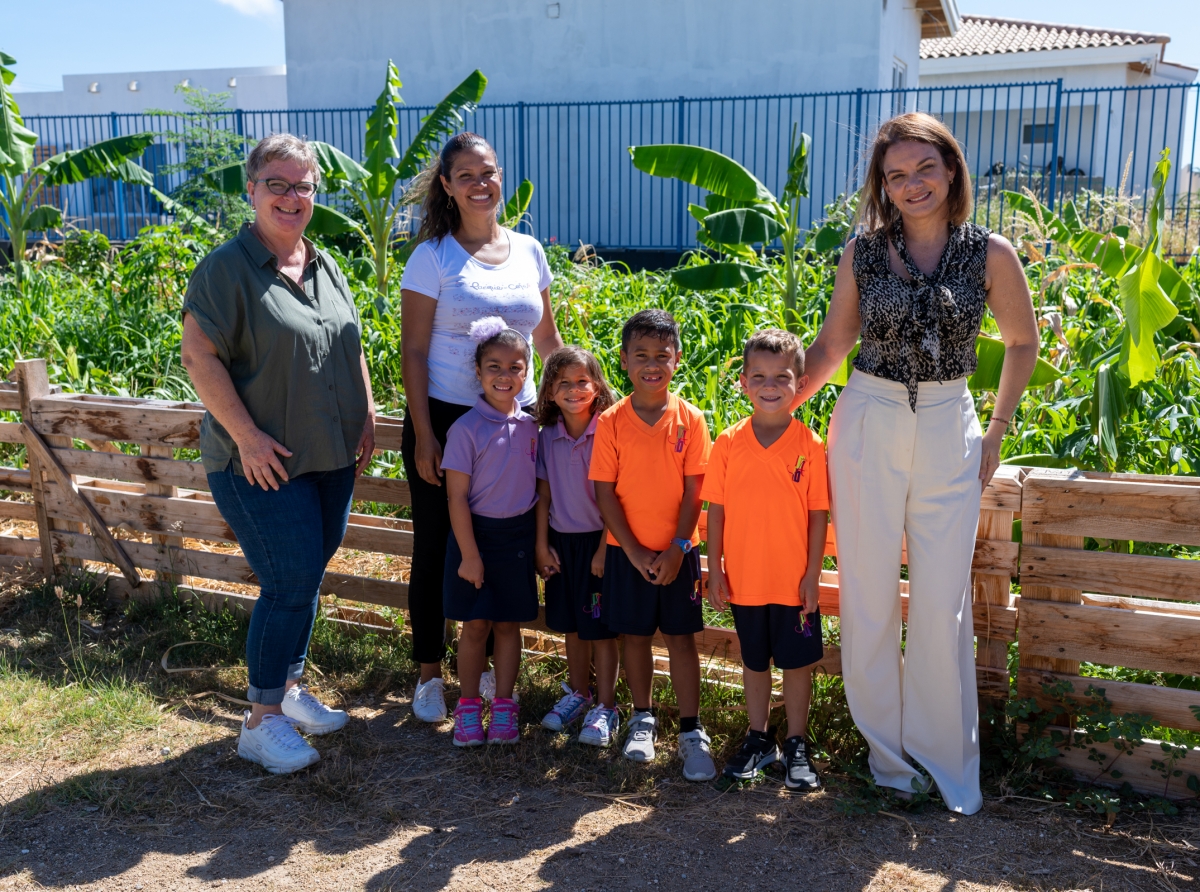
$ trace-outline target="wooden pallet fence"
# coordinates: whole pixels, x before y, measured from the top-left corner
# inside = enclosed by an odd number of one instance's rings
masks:
[[[1084,707],[1088,687],[1104,691],[1112,713],[1149,715],[1161,726],[1200,732],[1200,692],[1080,677],[1080,662],[1185,675],[1200,675],[1200,560],[1128,554],[1129,542],[1200,546],[1200,478],[1134,476],[1036,468],[1025,478],[1022,504],[1023,542],[1020,561],[1019,650],[1018,694],[1051,705],[1044,686],[1064,682],[1071,686],[1076,716]],[[1179,749],[1172,758],[1156,741],[1148,741],[1121,755],[1112,743],[1069,746],[1059,761],[1080,779],[1117,788],[1127,782],[1139,792],[1172,797],[1195,795],[1187,789],[1188,775],[1200,776],[1200,749]],[[1126,547],[1113,550],[1084,550],[1086,538]],[[1081,735],[1065,727],[1057,729],[1078,743]]]
[[[197,449],[203,406],[193,403],[50,392],[43,360],[19,362],[20,388],[0,390],[0,408],[21,409],[24,424],[0,429],[0,433],[20,442],[44,441],[50,452],[40,456],[36,445],[30,449],[30,469],[0,469],[0,487],[5,479],[33,495],[32,503],[0,502],[0,518],[6,510],[38,523],[40,545],[0,535],[0,552],[25,561],[50,556],[41,564],[48,577],[87,564],[115,564],[113,550],[104,542],[109,532],[141,578],[109,577],[110,593],[120,597],[157,597],[163,582],[191,593],[213,609],[250,604],[246,597],[220,592],[219,583],[254,585],[257,581],[245,558],[224,548],[237,540],[213,503],[201,463],[176,458],[176,449]],[[1003,697],[1009,686],[1004,660],[1009,642],[1015,640],[1017,612],[1008,585],[1018,568],[1018,547],[1011,539],[1012,517],[1020,510],[1021,484],[1019,470],[1004,467],[986,491],[974,560],[974,624],[979,641],[978,678],[982,696]],[[411,522],[355,512],[351,514],[343,548],[402,558],[412,554]],[[321,591],[346,600],[407,610],[407,585],[400,581],[330,572]],[[726,675],[741,660],[737,637],[731,628],[707,627],[697,638],[703,660]],[[366,476],[355,485],[355,500],[391,505],[410,505],[407,481]],[[402,429],[400,418],[380,417],[377,423],[377,450],[399,451]],[[839,616],[837,572],[823,574],[821,608],[824,615]],[[840,674],[840,651],[829,646],[818,670]],[[535,635],[550,631],[539,618],[528,631]],[[902,611],[907,615],[907,583],[901,583]],[[186,547],[185,540],[210,543],[208,547]],[[71,478],[66,482],[52,470],[62,468]],[[837,555],[831,536],[826,553]],[[90,521],[104,527],[101,532],[86,525]]]

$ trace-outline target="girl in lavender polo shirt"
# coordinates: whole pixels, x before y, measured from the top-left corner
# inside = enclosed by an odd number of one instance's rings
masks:
[[[569,346],[554,351],[546,361],[535,410],[541,428],[537,453],[537,568],[545,580],[546,623],[551,630],[565,635],[569,679],[564,696],[542,720],[542,727],[561,732],[581,717],[585,718],[579,742],[606,747],[616,736],[618,725],[615,698],[618,663],[617,637],[600,619],[600,578],[603,574],[606,552],[604,524],[595,500],[594,485],[588,480],[596,418],[616,402],[595,356],[581,348]],[[596,672],[595,707],[591,685],[593,656]]]
[[[453,745],[510,744],[519,740],[518,707],[513,695],[521,653],[520,625],[536,619],[538,610],[535,564],[535,528],[537,429],[533,417],[523,411],[518,401],[529,370],[530,348],[524,336],[498,317],[488,317],[471,324],[470,335],[476,342],[475,371],[484,392],[475,405],[450,426],[443,458],[452,531],[448,541],[443,590],[444,616],[462,623],[457,660],[462,693],[454,714]],[[486,666],[486,642],[493,632],[496,692],[485,737],[478,680]]]

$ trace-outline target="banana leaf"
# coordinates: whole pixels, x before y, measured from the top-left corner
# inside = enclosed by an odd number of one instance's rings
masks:
[[[407,179],[415,175],[438,153],[438,145],[444,137],[453,133],[463,126],[462,112],[473,112],[484,95],[488,81],[486,77],[480,70],[476,69],[437,105],[433,111],[422,120],[422,126],[401,159],[397,167],[399,179]]]
[[[764,268],[736,262],[721,262],[672,270],[670,274],[673,281],[679,286],[688,290],[702,291],[741,287],[762,278],[768,271]]]
[[[239,160],[205,170],[201,176],[208,185],[222,194],[231,195],[238,195],[247,192],[248,177],[244,160]]]
[[[353,220],[339,211],[326,205],[314,204],[312,217],[305,231],[306,235],[334,236],[352,232],[362,233],[361,227]]]
[[[133,160],[142,155],[147,147],[155,142],[155,133],[141,133],[102,141],[82,149],[70,150],[57,154],[38,165],[34,170],[43,176],[46,186],[59,186],[79,183],[93,177],[102,177],[147,186],[153,185],[153,176]]]
[[[1011,191],[1004,191],[1002,195],[1010,208],[1023,214],[1038,222],[1041,229],[1049,234],[1054,241],[1064,243],[1069,242],[1075,233],[1059,216],[1039,202],[1025,194]]]
[[[212,237],[218,236],[218,230],[210,224],[205,219],[151,185],[148,191],[167,211],[175,216],[177,221],[185,224]]]
[[[975,391],[995,391],[999,386],[1005,353],[1004,342],[998,339],[981,335],[976,338],[977,369],[968,380],[969,389]],[[1046,386],[1062,376],[1062,372],[1052,364],[1039,357],[1026,388]]]
[[[315,141],[310,143],[317,157],[322,179],[323,191],[335,192],[345,184],[360,181],[372,175],[364,166],[335,147],[323,142]]]
[[[768,243],[778,237],[783,230],[783,226],[773,218],[753,209],[745,208],[735,208],[708,214],[703,222],[706,230],[713,240],[719,243],[732,245],[743,244]]]
[[[398,129],[398,118],[395,106],[402,101],[399,90],[402,85],[395,64],[389,59],[385,76],[385,85],[368,117],[364,137],[364,167],[369,175],[364,181],[364,189],[373,198],[383,198],[391,194],[397,175],[390,161],[400,156],[395,140]]]
[[[33,210],[26,220],[25,229],[32,232],[45,231],[62,227],[63,218],[61,210],[51,205],[40,205]]]
[[[788,178],[783,193],[784,202],[794,199],[808,197],[810,188],[810,172],[809,163],[811,144],[811,137],[806,133],[799,133],[797,138],[798,125],[794,125],[792,134],[793,148],[787,171]]]
[[[1097,369],[1095,390],[1092,402],[1092,429],[1098,434],[1101,451],[1115,461],[1119,456],[1118,437],[1120,419],[1125,415],[1128,408],[1128,396],[1130,381],[1120,370],[1118,366],[1106,362]]]
[[[531,203],[534,192],[534,185],[530,180],[524,179],[518,186],[516,190],[505,205],[501,213],[501,225],[507,228],[515,228],[525,216]]]
[[[700,147],[687,145],[662,144],[629,148],[634,167],[650,175],[677,179],[727,198],[749,201],[775,202],[775,197],[750,171],[732,159],[718,152]]]
[[[1119,288],[1126,317],[1121,356],[1121,364],[1133,385],[1152,380],[1157,372],[1159,357],[1154,337],[1155,333],[1170,324],[1178,314],[1176,307],[1167,296],[1160,283],[1164,263],[1146,247],[1139,262],[1119,280]]]
[[[9,87],[16,77],[10,66],[16,65],[16,59],[0,51],[0,166],[11,175],[20,175],[29,170],[33,163],[34,148],[38,140],[37,134],[23,126],[23,122],[17,102]]]
[[[812,241],[811,248],[820,253],[826,253],[840,248],[846,243],[846,236],[849,231],[849,227],[832,223],[825,223],[818,231]]]

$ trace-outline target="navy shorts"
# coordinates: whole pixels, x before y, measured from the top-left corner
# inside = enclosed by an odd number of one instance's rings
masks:
[[[604,530],[580,533],[561,533],[551,527],[549,531],[549,544],[558,554],[560,561],[560,572],[550,577],[545,584],[545,622],[550,629],[561,634],[576,633],[580,639],[588,641],[612,639],[618,636],[602,622],[600,609],[602,579],[591,573],[591,562],[604,535]]]
[[[610,544],[606,552],[605,572],[602,581],[602,618],[608,628],[615,633],[649,637],[659,630],[665,635],[694,634],[703,630],[700,584],[701,577],[699,555],[695,549],[685,555],[676,579],[669,585],[661,586],[647,582],[632,564],[622,548]]]
[[[457,575],[463,556],[453,532],[448,537],[443,590],[444,618],[458,621],[487,620],[498,622],[531,622],[537,618],[539,609],[535,566],[536,512],[532,509],[523,515],[507,518],[493,518],[472,514],[472,522],[475,538],[484,566],[484,583],[480,589]]]
[[[803,618],[800,607],[774,604],[746,606],[731,603],[730,606],[739,640],[744,667],[755,672],[769,671],[773,659],[776,668],[781,670],[796,669],[814,664],[823,657],[822,631],[819,611],[807,615],[807,636],[802,629]]]

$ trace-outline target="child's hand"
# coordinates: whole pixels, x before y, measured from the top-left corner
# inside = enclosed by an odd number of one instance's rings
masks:
[[[599,578],[603,577],[606,559],[606,540],[602,538],[599,546],[591,561],[590,569],[591,574]]]
[[[559,556],[553,547],[548,545],[537,547],[535,551],[536,570],[543,579],[547,579],[561,571],[561,562]]]
[[[683,552],[676,546],[672,545],[657,555],[650,568],[653,577],[652,581],[659,585],[670,585],[676,578],[683,561]]]
[[[658,584],[653,568],[658,558],[654,552],[638,544],[634,546],[624,548],[627,556],[632,564],[648,583]]]
[[[707,598],[711,607],[718,612],[724,611],[730,598],[730,591],[727,578],[723,572],[723,569],[715,567],[710,563],[708,572],[707,589]]]
[[[482,559],[478,555],[471,557],[464,557],[461,562],[458,571],[458,575],[465,580],[474,584],[477,589],[481,589],[484,579],[484,565]]]
[[[803,607],[803,612],[807,615],[814,613],[819,608],[820,574],[806,574],[801,581],[800,591]]]

